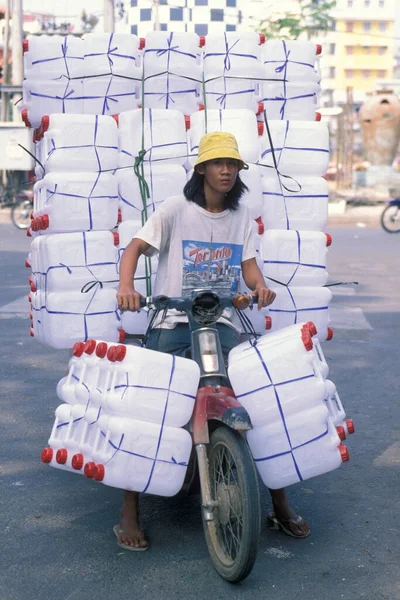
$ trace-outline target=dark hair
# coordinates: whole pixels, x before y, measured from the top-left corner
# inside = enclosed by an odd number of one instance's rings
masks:
[[[183,189],[184,196],[188,201],[192,201],[204,208],[206,205],[204,190],[204,175],[199,174],[195,169],[192,176]],[[240,199],[244,193],[248,188],[241,179],[238,173],[234,186],[226,195],[224,200],[223,209],[238,210]]]

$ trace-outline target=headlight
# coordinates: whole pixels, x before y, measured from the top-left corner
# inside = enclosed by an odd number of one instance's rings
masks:
[[[202,364],[203,368],[206,373],[213,373],[219,371],[219,364],[217,346],[216,333],[208,331],[206,332],[201,332],[199,335],[199,342]]]

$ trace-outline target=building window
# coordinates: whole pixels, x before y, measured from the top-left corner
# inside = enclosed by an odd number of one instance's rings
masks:
[[[366,32],[370,32],[371,28],[371,23],[367,21],[363,23],[363,31]]]
[[[137,0],[131,0],[130,3],[131,7],[137,7]]]
[[[237,5],[237,1],[235,0],[226,0],[226,6],[229,7],[235,8]]]
[[[378,47],[378,55],[379,55],[383,56],[382,55],[386,54],[387,48],[388,47],[382,46],[380,47]]]
[[[364,69],[363,72],[363,78],[368,79],[370,76],[370,70],[366,69]]]
[[[330,66],[329,69],[329,78],[330,78],[334,79],[336,76],[336,67],[332,66]]]
[[[195,24],[195,33],[199,35],[200,36],[206,36],[208,33],[208,24]]]
[[[168,24],[166,23],[161,23],[160,26],[160,30],[163,31],[167,31],[168,29]]]
[[[377,72],[377,76],[380,78],[385,78],[386,76],[386,70],[378,70]]]
[[[137,35],[138,33],[138,27],[135,23],[135,25],[131,25],[131,34],[133,35]]]
[[[195,6],[208,6],[208,0],[195,0]]]
[[[226,32],[232,32],[236,31],[236,25],[227,24],[226,27]]]
[[[382,23],[379,23],[379,30],[382,34],[383,33],[387,31],[387,25],[388,24],[380,22]]]
[[[159,0],[159,5],[168,5],[168,0]]]
[[[354,47],[352,46],[346,46],[346,54],[348,55],[352,55],[354,50]]]
[[[183,9],[181,8],[170,8],[170,21],[183,21]]]
[[[347,79],[351,79],[353,76],[353,70],[351,69],[346,69],[345,72],[345,76]]]
[[[353,32],[354,27],[354,23],[350,21],[347,21],[346,24],[346,32]]]
[[[336,45],[335,43],[331,43],[329,49],[329,53],[333,55],[334,53],[335,55]]]
[[[221,21],[221,23],[224,19],[224,10],[222,9],[211,9],[210,12],[210,20],[213,21]]]
[[[151,21],[152,17],[152,10],[151,8],[147,8],[145,9],[140,9],[140,21]]]

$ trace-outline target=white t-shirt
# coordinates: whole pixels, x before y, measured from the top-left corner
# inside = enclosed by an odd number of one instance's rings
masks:
[[[211,289],[222,296],[237,291],[240,285],[241,263],[256,256],[252,227],[247,208],[240,205],[237,210],[226,210],[220,213],[210,213],[182,195],[168,198],[158,207],[135,237],[144,241],[152,247],[146,254],[151,256],[158,252],[159,259],[153,295],[164,295],[172,297],[189,296],[194,289]],[[179,322],[188,322],[185,314],[171,309],[161,324],[161,315],[152,326],[172,328]],[[237,328],[233,321],[234,311],[228,308],[218,321]]]

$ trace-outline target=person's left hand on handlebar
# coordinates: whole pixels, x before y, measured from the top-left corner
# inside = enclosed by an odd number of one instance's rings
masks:
[[[266,307],[272,304],[276,297],[276,293],[264,286],[259,286],[254,291],[254,295],[258,295],[258,310],[261,310],[261,308]]]

